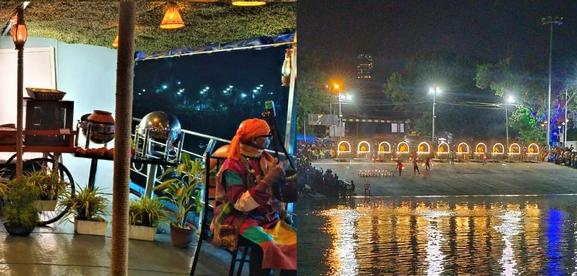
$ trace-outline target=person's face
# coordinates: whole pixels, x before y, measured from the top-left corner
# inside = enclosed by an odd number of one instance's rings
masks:
[[[260,149],[264,149],[268,148],[270,144],[270,140],[271,136],[269,135],[265,135],[267,136],[260,136],[256,138],[255,137],[254,143],[256,147]]]

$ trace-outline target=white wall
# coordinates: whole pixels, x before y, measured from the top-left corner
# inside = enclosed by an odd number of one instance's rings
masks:
[[[63,43],[53,39],[35,38],[29,38],[25,47],[28,49],[46,47],[55,47],[56,79],[56,88],[67,93],[64,99],[74,101],[74,119],[75,123],[83,114],[89,113],[96,109],[114,112],[114,105],[116,78],[116,50],[108,48],[88,45],[72,44]],[[90,159],[77,158],[67,154],[64,158],[64,163],[71,172],[76,182],[83,187],[87,184],[90,164]],[[112,192],[112,162],[100,160],[95,184],[100,187],[106,192]],[[0,37],[0,49],[13,49],[14,47],[10,37]],[[12,64],[8,61],[0,62],[0,68],[12,68],[16,63]],[[0,92],[0,102],[11,100],[7,94]],[[5,82],[4,77],[0,81]],[[93,145],[97,147],[102,145]],[[112,141],[109,146],[113,145]]]

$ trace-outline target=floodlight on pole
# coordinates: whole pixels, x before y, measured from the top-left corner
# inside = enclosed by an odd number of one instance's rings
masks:
[[[435,122],[436,116],[435,112],[436,102],[436,96],[437,94],[442,92],[440,88],[438,86],[434,86],[429,88],[429,93],[433,94],[433,98],[432,117],[432,141],[434,144],[435,140]]]
[[[548,90],[547,113],[547,132],[546,139],[548,151],[552,150],[551,149],[550,140],[550,135],[551,127],[550,129],[551,115],[551,81],[552,53],[553,31],[553,24],[560,25],[562,24],[563,17],[555,16],[549,16],[541,18],[542,25],[550,25],[549,49],[548,73]]]

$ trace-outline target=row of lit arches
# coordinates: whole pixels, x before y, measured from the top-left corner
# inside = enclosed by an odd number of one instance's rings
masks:
[[[337,148],[337,154],[339,155],[347,153],[352,153],[352,149],[351,144],[347,141],[339,141]],[[386,141],[383,141],[378,144],[378,154],[393,154],[393,148],[390,143]],[[357,145],[357,154],[366,154],[371,153],[371,144],[366,141],[360,141]],[[431,145],[427,142],[420,142],[417,146],[417,154],[431,154]],[[480,142],[474,148],[473,154],[480,155],[487,154],[489,153],[487,144]],[[410,145],[404,141],[397,144],[395,152],[398,154],[410,153]],[[456,154],[471,154],[471,147],[465,142],[458,143]],[[442,142],[437,147],[436,151],[437,155],[450,154],[450,147],[448,143]],[[494,155],[505,154],[505,146],[501,143],[495,143],[492,147],[490,153]],[[512,143],[507,150],[508,154],[521,154],[521,146],[517,143]],[[532,155],[539,155],[539,146],[535,143],[531,143],[527,149],[527,154]]]

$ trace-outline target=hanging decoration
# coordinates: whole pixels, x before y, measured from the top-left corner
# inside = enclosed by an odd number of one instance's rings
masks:
[[[119,37],[117,34],[111,45],[113,48],[118,48],[118,43]]]
[[[281,80],[281,84],[284,88],[290,85],[290,80],[292,63],[292,59],[293,49],[291,48],[287,48],[285,52],[285,58],[282,66],[281,73],[282,75]]]
[[[246,0],[232,0],[232,5],[237,6],[246,7],[261,6],[266,4],[266,2],[264,1]]]
[[[177,5],[173,2],[169,2],[168,7],[165,13],[161,23],[160,26],[161,29],[179,29],[184,27],[185,25],[182,18],[179,10]]]

